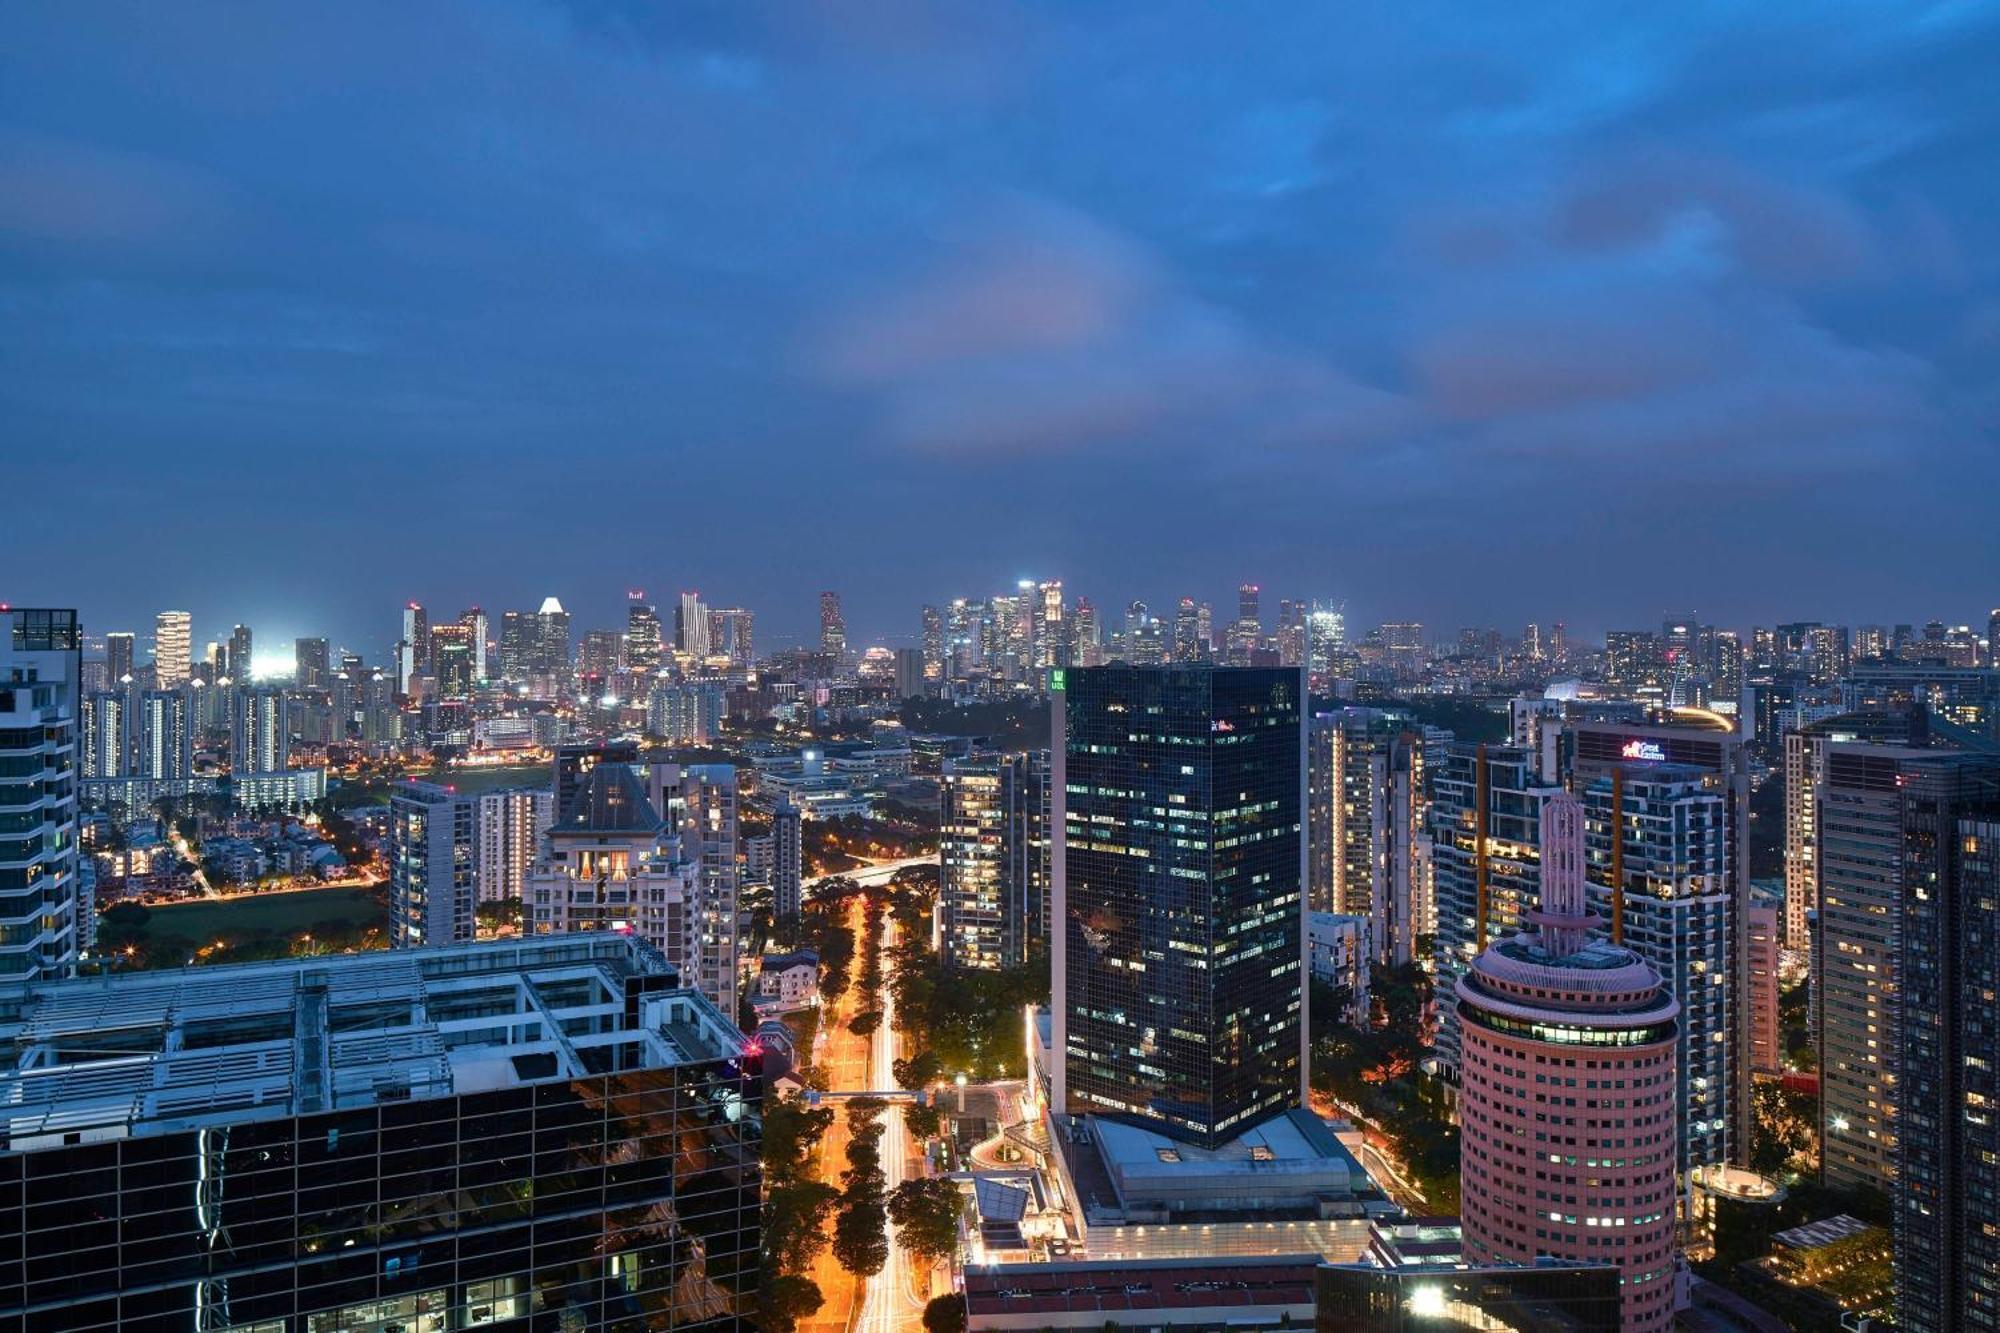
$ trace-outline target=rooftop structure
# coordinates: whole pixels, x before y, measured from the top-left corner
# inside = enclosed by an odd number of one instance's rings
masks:
[[[626,937],[599,933],[483,945],[402,950],[329,960],[301,959],[0,987],[0,1149],[19,1151],[65,1142],[142,1136],[398,1101],[489,1091],[541,1081],[739,1056],[744,1048],[737,1030],[699,996],[679,988],[679,975],[653,948]]]

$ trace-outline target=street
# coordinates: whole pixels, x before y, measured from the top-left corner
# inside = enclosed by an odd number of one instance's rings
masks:
[[[847,1333],[857,1327],[875,1333],[895,1333],[920,1327],[923,1299],[909,1289],[916,1276],[894,1240],[892,1228],[888,1262],[877,1278],[862,1280],[842,1268],[826,1250],[815,1261],[813,1276],[825,1302],[813,1318],[799,1322],[802,1333]],[[884,914],[884,966],[883,1020],[869,1040],[855,1036],[847,1026],[859,1011],[857,989],[851,985],[835,1006],[823,1011],[812,1062],[827,1072],[829,1089],[841,1092],[882,1091],[896,1088],[892,1065],[897,1056],[893,996],[888,988],[893,966],[888,951],[894,940],[894,921]],[[910,1173],[910,1143],[899,1104],[889,1107],[880,1149],[886,1190],[892,1191]],[[836,1116],[822,1140],[819,1156],[820,1179],[839,1188],[849,1138],[844,1102],[833,1101]],[[863,885],[887,884],[901,868],[936,863],[931,856],[884,862],[845,875]],[[859,941],[866,924],[863,899],[858,895],[847,902],[848,922]]]

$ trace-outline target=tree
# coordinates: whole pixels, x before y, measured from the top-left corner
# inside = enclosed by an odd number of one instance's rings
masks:
[[[790,1333],[801,1319],[809,1318],[821,1308],[824,1298],[819,1288],[807,1277],[791,1275],[766,1276],[760,1294],[763,1318],[761,1326],[769,1333]]]
[[[926,1106],[912,1102],[905,1105],[903,1112],[907,1131],[915,1139],[922,1140],[938,1136],[943,1131],[943,1113],[936,1105]]]
[[[856,1036],[869,1037],[879,1028],[883,1015],[879,1009],[871,1009],[856,1015],[850,1022],[849,1028]]]
[[[964,1297],[958,1293],[950,1293],[934,1298],[927,1303],[922,1318],[926,1333],[965,1333],[968,1320]]]
[[[963,1196],[953,1181],[932,1177],[903,1181],[887,1198],[887,1212],[898,1228],[898,1239],[906,1251],[928,1267],[956,1252],[960,1217],[963,1211]]]
[[[826,1243],[825,1226],[840,1199],[840,1193],[832,1186],[821,1181],[803,1180],[770,1187],[763,1215],[765,1247],[773,1257],[780,1273],[804,1273]]]
[[[887,1260],[886,1208],[881,1202],[860,1201],[844,1207],[836,1221],[832,1250],[835,1258],[847,1271],[865,1276],[873,1276],[881,1271]]]
[[[915,1090],[927,1087],[939,1079],[943,1072],[942,1063],[934,1052],[926,1050],[915,1055],[895,1060],[892,1065],[892,1072],[899,1086],[905,1089]]]

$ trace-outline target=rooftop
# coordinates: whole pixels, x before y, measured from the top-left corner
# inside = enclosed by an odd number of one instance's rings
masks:
[[[620,934],[580,934],[524,940],[0,986],[0,1149],[25,1150],[62,1142],[170,1133],[201,1125],[271,1119],[387,1101],[443,1097],[610,1072],[740,1056],[746,1050],[740,1033],[700,993],[680,988],[678,974],[652,946]]]

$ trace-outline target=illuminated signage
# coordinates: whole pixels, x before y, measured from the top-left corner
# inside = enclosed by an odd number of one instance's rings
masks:
[[[1663,761],[1667,758],[1664,749],[1658,742],[1640,739],[1633,739],[1624,744],[1620,752],[1622,758],[1647,761]]]
[[[1065,670],[1059,668],[1051,671],[1050,680],[1050,689],[1054,692],[1061,692],[1066,690],[1066,679]]]

